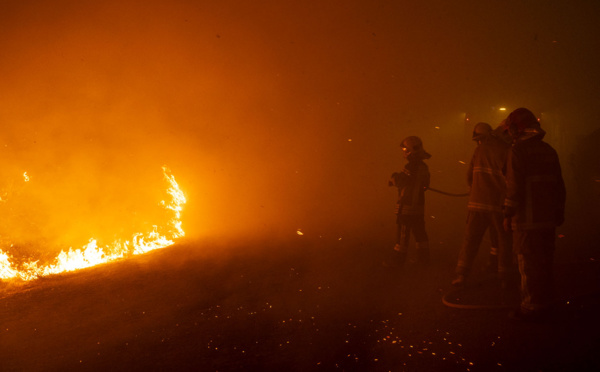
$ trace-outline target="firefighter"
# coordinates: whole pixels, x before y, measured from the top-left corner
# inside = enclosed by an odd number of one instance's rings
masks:
[[[494,265],[493,270],[498,272],[499,277],[504,285],[507,281],[512,259],[508,236],[503,227],[503,204],[505,197],[506,186],[504,175],[507,153],[510,146],[495,136],[490,124],[481,122],[474,127],[472,139],[477,142],[477,146],[472,157],[467,174],[467,179],[470,189],[466,229],[463,243],[459,253],[458,262],[456,268],[456,277],[451,283],[456,286],[462,286],[469,275],[483,237],[488,227],[492,245],[488,266]]]
[[[507,183],[507,192],[504,204],[505,229],[513,232],[513,248],[516,253],[521,277],[521,307],[510,314],[513,319],[528,321],[540,320],[547,315],[553,300],[553,273],[552,269],[555,246],[555,227],[562,225],[564,218],[566,192],[557,152],[543,140],[545,133],[534,114],[526,108],[519,108],[509,114],[505,124],[513,140],[513,145],[508,155],[506,179]]]
[[[428,236],[425,227],[424,211],[425,199],[425,191],[429,187],[430,177],[429,169],[423,160],[428,159],[432,156],[424,150],[421,138],[414,136],[409,136],[401,142],[403,155],[407,162],[403,170],[392,174],[389,185],[398,188],[398,201],[396,206],[397,222],[397,240],[392,252],[393,256],[391,261],[386,262],[386,266],[401,266],[405,264],[411,234],[414,235],[417,248],[417,259],[420,264],[428,264],[430,256]]]

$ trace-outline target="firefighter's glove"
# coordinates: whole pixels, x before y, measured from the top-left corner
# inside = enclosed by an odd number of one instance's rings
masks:
[[[388,182],[388,185],[391,186],[397,186],[399,183],[400,173],[396,172],[394,172],[391,176],[391,177]]]
[[[389,186],[393,186],[400,187],[403,178],[410,176],[410,171],[406,170],[408,169],[404,169],[400,172],[394,172],[391,177],[388,183]]]
[[[511,218],[507,218],[509,217],[505,218],[504,217],[503,226],[503,227],[506,232],[510,232],[512,231],[511,222]]]

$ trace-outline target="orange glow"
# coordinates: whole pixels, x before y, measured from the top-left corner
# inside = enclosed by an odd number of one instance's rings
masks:
[[[570,46],[533,53],[527,43],[509,41],[528,40],[529,33],[520,28],[486,28],[490,16],[514,19],[515,14],[502,7],[491,13],[486,7],[456,6],[430,7],[420,2],[328,2],[226,1],[218,2],[149,0],[144,3],[110,0],[100,2],[0,1],[2,23],[0,72],[4,83],[0,86],[4,177],[0,177],[0,190],[22,192],[19,198],[1,193],[2,205],[18,202],[33,213],[41,206],[57,214],[39,215],[27,224],[5,216],[12,228],[0,222],[0,237],[5,231],[21,238],[9,252],[18,261],[33,249],[44,259],[53,258],[65,247],[83,247],[92,235],[101,247],[115,239],[100,232],[115,231],[127,238],[144,229],[123,222],[139,203],[155,199],[150,187],[128,199],[129,192],[156,180],[142,171],[166,163],[173,167],[194,204],[186,207],[185,222],[196,227],[187,233],[189,238],[211,237],[287,236],[301,225],[309,235],[345,229],[367,233],[386,219],[387,192],[376,192],[381,175],[390,173],[404,162],[393,156],[399,141],[409,135],[421,136],[433,158],[436,185],[458,189],[463,179],[450,169],[472,152],[470,122],[489,121],[494,127],[505,112],[498,108],[520,105],[552,111],[556,105],[567,109],[566,101],[589,107],[589,94],[597,84],[580,77],[595,76],[594,58],[575,59]],[[470,27],[454,27],[472,22],[482,27],[484,34],[470,33]],[[583,40],[562,27],[561,40]],[[72,226],[79,216],[90,217],[85,226]],[[57,184],[54,190],[36,188],[43,182]],[[122,178],[131,179],[125,189],[117,187]],[[590,74],[574,74],[580,67],[589,68]],[[549,36],[554,34],[538,24],[534,27]],[[112,219],[115,204],[123,213]],[[576,127],[572,135],[591,131]],[[23,187],[24,170],[31,180]],[[587,120],[571,120],[582,128]],[[564,82],[575,89],[557,89]],[[488,40],[505,40],[498,46]],[[580,50],[596,51],[583,45]]]
[[[12,266],[9,255],[0,249],[0,279],[7,279],[16,278],[26,281],[49,275],[82,269],[121,259],[131,255],[143,254],[152,250],[166,247],[174,244],[175,239],[183,237],[185,233],[182,228],[181,213],[186,200],[174,177],[167,168],[163,167],[164,179],[168,185],[167,192],[169,199],[161,201],[160,205],[172,216],[166,226],[153,226],[151,231],[137,233],[129,240],[122,241],[118,240],[104,247],[99,247],[95,238],[90,239],[88,244],[79,249],[63,251],[55,258],[54,264],[38,266],[38,261],[28,261],[18,269]],[[27,173],[25,173],[26,182],[28,180]]]

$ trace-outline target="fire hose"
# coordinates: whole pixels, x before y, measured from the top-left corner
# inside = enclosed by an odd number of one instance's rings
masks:
[[[451,193],[439,190],[434,188],[428,187],[424,190],[428,190],[436,192],[444,195],[456,197],[464,197],[469,196],[469,193],[463,193],[459,194],[455,193]]]

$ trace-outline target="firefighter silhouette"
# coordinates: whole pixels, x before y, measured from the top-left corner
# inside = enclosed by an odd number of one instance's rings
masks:
[[[417,249],[417,259],[420,264],[428,264],[430,256],[428,236],[425,227],[424,211],[425,203],[425,191],[429,187],[430,179],[429,167],[423,162],[432,156],[424,150],[421,138],[414,136],[409,136],[400,143],[404,157],[407,161],[402,171],[393,173],[388,185],[398,188],[398,200],[396,205],[397,223],[397,239],[390,259],[384,263],[388,266],[401,266],[405,264],[407,257],[409,243],[411,235],[415,238]]]

